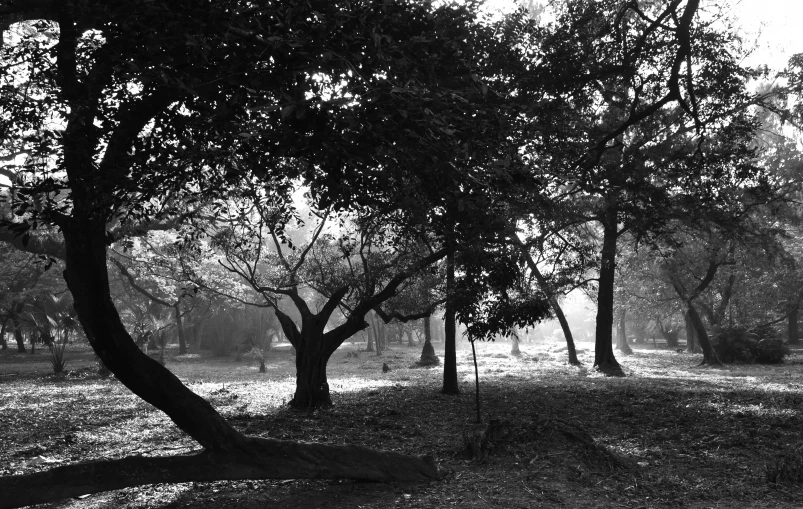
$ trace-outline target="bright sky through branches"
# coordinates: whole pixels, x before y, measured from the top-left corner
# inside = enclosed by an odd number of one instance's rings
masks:
[[[768,65],[771,69],[781,70],[793,54],[803,52],[803,30],[800,25],[803,18],[803,0],[701,0],[701,9],[713,12],[715,6],[727,6],[740,30],[747,49],[755,47],[753,54],[745,63],[751,66]],[[493,12],[510,12],[522,1],[512,0],[486,0],[485,8]],[[546,4],[551,0],[535,0],[535,3]]]

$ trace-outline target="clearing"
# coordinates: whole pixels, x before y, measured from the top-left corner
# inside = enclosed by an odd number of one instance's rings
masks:
[[[786,460],[786,474],[803,477],[802,453],[803,351],[795,351],[782,366],[731,365],[724,369],[698,368],[700,356],[636,345],[634,356],[619,356],[627,377],[610,379],[592,371],[593,345],[578,343],[583,368],[569,367],[559,343],[522,343],[522,357],[509,356],[510,344],[477,344],[484,426],[475,426],[474,372],[470,348],[464,341],[458,353],[461,396],[440,395],[442,368],[412,368],[421,348],[396,346],[379,357],[372,353],[353,354],[364,345],[347,343],[333,356],[328,369],[335,406],[330,410],[307,413],[290,411],[282,404],[292,396],[295,365],[287,347],[272,350],[266,374],[259,374],[257,363],[226,358],[168,355],[167,367],[247,433],[291,440],[357,444],[415,454],[432,454],[449,473],[442,481],[415,485],[395,485],[332,481],[258,481],[153,485],[104,493],[45,506],[57,508],[327,508],[523,508],[665,507],[790,508],[803,506],[803,484],[767,482],[767,472]],[[197,448],[160,413],[131,394],[115,380],[94,376],[92,355],[84,345],[70,345],[66,353],[68,374],[57,377],[49,374],[48,353],[42,349],[35,355],[0,352],[0,475],[26,473],[66,463],[131,455],[171,455]],[[468,459],[466,441],[474,442],[491,419],[499,421],[482,459]],[[392,369],[383,374],[383,362]]]

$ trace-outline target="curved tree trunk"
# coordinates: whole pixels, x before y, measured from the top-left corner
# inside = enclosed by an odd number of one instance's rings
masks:
[[[74,299],[75,307],[91,346],[122,383],[141,398],[167,414],[176,425],[201,444],[205,450],[202,454],[187,457],[147,458],[135,457],[109,462],[97,462],[60,467],[44,473],[0,478],[0,507],[12,507],[55,500],[70,496],[156,482],[183,482],[197,480],[291,478],[347,478],[371,480],[409,480],[437,478],[439,474],[432,460],[379,452],[357,447],[291,443],[244,436],[233,428],[207,401],[190,390],[168,370],[142,352],[125,330],[110,295],[106,263],[106,234],[102,223],[86,220],[73,227],[63,227],[67,252],[65,278]]]
[[[541,272],[530,254],[526,249],[523,244],[519,244],[524,254],[528,265],[538,284],[547,296],[550,305],[560,325],[567,344],[568,360],[569,364],[577,366],[582,365],[577,356],[575,345],[570,327],[561,307],[548,282]]]
[[[444,316],[445,327],[444,346],[444,361],[443,384],[442,392],[445,394],[460,394],[456,364],[456,339],[455,316],[455,309],[452,301],[454,289],[455,270],[454,263],[454,254],[450,253],[447,257],[446,286],[447,297]]]
[[[612,336],[615,269],[616,247],[618,233],[617,214],[616,209],[610,208],[605,213],[603,224],[603,241],[601,253],[601,263],[599,271],[595,348],[595,359],[594,366],[603,372],[617,375],[621,374],[621,368],[613,353],[613,340]]]
[[[384,482],[390,481],[411,482],[435,479],[442,476],[431,457],[413,457],[394,452],[381,452],[358,446],[311,444],[275,440],[257,437],[243,437],[240,448],[227,451],[202,451],[194,454],[162,457],[134,456],[117,460],[108,460],[57,467],[48,471],[0,478],[0,509],[7,509],[49,502],[75,496],[149,484],[203,481],[257,479],[353,479]]]
[[[703,360],[701,365],[708,365],[719,366],[723,364],[721,362],[718,358],[706,330],[703,322],[698,313],[691,302],[687,302],[688,315],[695,332],[695,335],[703,352]]]

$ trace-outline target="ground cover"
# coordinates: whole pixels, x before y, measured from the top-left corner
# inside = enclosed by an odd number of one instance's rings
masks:
[[[330,443],[354,443],[382,449],[434,456],[448,473],[442,481],[413,485],[392,485],[335,481],[272,481],[193,483],[132,488],[65,501],[48,507],[83,509],[113,507],[364,508],[411,507],[524,508],[577,507],[688,508],[731,507],[793,508],[803,506],[803,486],[767,483],[766,472],[803,443],[803,352],[796,351],[785,364],[775,366],[731,365],[724,369],[698,368],[699,356],[671,350],[636,348],[633,356],[622,357],[626,378],[606,378],[589,369],[594,359],[590,344],[579,344],[582,367],[569,367],[558,342],[523,343],[521,357],[510,356],[510,344],[478,344],[484,425],[475,425],[473,366],[469,347],[458,352],[461,396],[440,395],[441,369],[412,367],[421,349],[397,346],[380,356],[358,351],[361,345],[347,343],[331,358],[329,374],[335,407],[309,414],[286,409],[294,384],[294,361],[287,347],[271,351],[266,374],[259,374],[257,363],[198,355],[168,355],[167,366],[247,433],[277,438]],[[116,458],[132,454],[167,455],[188,452],[196,447],[160,413],[131,394],[115,380],[95,377],[93,356],[84,346],[71,345],[67,350],[68,374],[58,377],[49,374],[47,351],[35,355],[0,352],[0,475],[25,473],[83,460]],[[497,422],[481,459],[469,459],[467,443],[477,445],[478,430],[486,430],[490,418]]]

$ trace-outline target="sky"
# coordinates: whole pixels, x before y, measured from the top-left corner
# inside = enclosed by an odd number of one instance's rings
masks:
[[[734,8],[734,14],[743,28],[745,34],[750,34],[753,41],[758,35],[758,45],[755,58],[764,61],[772,68],[778,69],[782,68],[793,54],[803,52],[803,31],[800,26],[803,19],[803,0],[741,0]]]
[[[755,53],[746,63],[751,66],[765,64],[776,70],[782,69],[792,54],[803,52],[803,0],[701,0],[701,6],[705,6],[731,4],[734,18],[740,26],[746,41],[752,44],[758,43]],[[517,0],[486,0],[485,6],[492,11],[500,10],[504,12],[513,9],[517,4]],[[534,0],[539,3],[544,3],[549,0]]]

